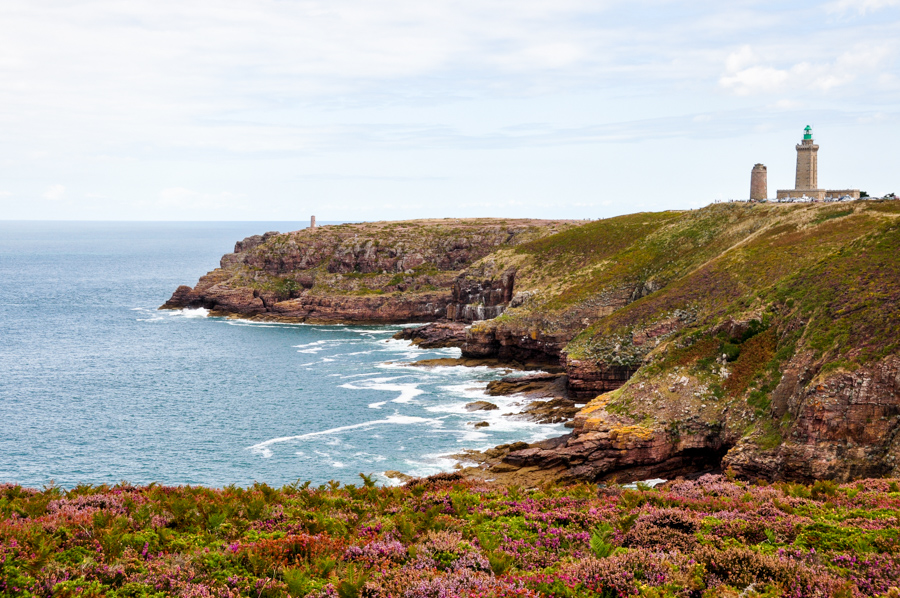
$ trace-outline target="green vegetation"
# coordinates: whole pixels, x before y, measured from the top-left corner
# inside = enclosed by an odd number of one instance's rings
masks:
[[[896,480],[864,480],[848,484],[835,483],[755,485],[709,475],[652,489],[641,483],[634,489],[583,484],[527,490],[464,480],[444,474],[398,487],[378,487],[368,475],[360,486],[294,484],[277,490],[263,484],[242,488],[82,486],[67,491],[52,486],[39,492],[12,485],[0,485],[0,594],[7,596],[146,598],[183,597],[322,598],[542,597],[751,598],[896,596],[900,577],[900,487]]]
[[[900,222],[890,220],[836,251],[829,259],[810,265],[774,287],[768,295],[773,299],[791,307],[788,315],[808,320],[802,343],[815,351],[817,355],[835,361],[853,355],[848,362],[858,364],[874,361],[897,351],[900,341],[900,320],[897,316],[897,308],[900,303],[900,251]]]

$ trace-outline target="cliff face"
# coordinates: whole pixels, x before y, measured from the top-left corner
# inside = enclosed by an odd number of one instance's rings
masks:
[[[839,205],[718,204],[696,211],[638,214],[581,224],[553,221],[425,221],[347,225],[281,235],[271,233],[246,239],[194,288],[180,287],[165,307],[203,306],[220,313],[271,318],[326,321],[442,321],[406,335],[425,346],[462,345],[464,357],[497,358],[565,366],[570,394],[589,401],[576,417],[571,436],[508,453],[504,467],[542,466],[567,477],[586,479],[665,477],[709,467],[729,467],[744,477],[804,480],[898,474],[900,418],[900,202],[856,202]]]
[[[182,285],[162,308],[204,307],[218,314],[297,321],[340,322],[392,322],[433,321],[450,315],[452,319],[468,321],[500,314],[511,294],[515,271],[498,274],[498,283],[484,279],[485,267],[467,274],[464,269],[501,247],[513,247],[572,227],[567,221],[517,220],[452,220],[448,219],[328,226],[282,234],[271,232],[236,242],[235,251],[222,257],[220,267],[203,277],[193,289]]]
[[[501,315],[513,297],[516,269],[512,267],[497,273],[496,265],[488,259],[464,272],[454,281],[452,289],[452,299],[447,311],[447,319],[468,322],[491,319]]]

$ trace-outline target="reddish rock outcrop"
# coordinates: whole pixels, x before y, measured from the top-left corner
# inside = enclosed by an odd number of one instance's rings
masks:
[[[815,368],[801,357],[791,364],[774,395],[773,416],[791,421],[783,431],[783,442],[777,447],[766,450],[759,447],[752,437],[743,440],[725,456],[723,464],[733,469],[742,476],[809,481],[820,479],[846,480],[863,477],[877,477],[896,474],[900,467],[900,357],[891,356],[869,368],[861,368],[852,372],[835,372],[807,382]]]
[[[519,467],[541,467],[556,470],[558,478],[597,481],[612,479],[623,482],[659,477],[669,477],[718,467],[722,457],[730,446],[727,439],[722,437],[717,429],[701,423],[690,423],[682,427],[677,435],[637,424],[604,411],[601,405],[594,404],[578,412],[574,421],[574,430],[564,441],[550,444],[537,444],[525,449],[510,452],[504,459],[506,463]]]
[[[523,333],[512,328],[492,326],[488,323],[476,323],[468,328],[465,343],[462,348],[463,357],[494,358],[522,362],[559,364],[559,355],[568,340],[569,334],[556,335],[540,333],[536,330],[529,333]]]
[[[525,393],[534,393],[539,391],[547,396],[562,396],[569,398],[565,386],[564,374],[558,373],[542,372],[535,374],[531,374],[523,376],[509,376],[489,382],[486,388],[486,395],[496,396]],[[562,389],[553,389],[553,387],[559,386],[557,382],[562,382]]]
[[[596,361],[569,359],[563,354],[560,362],[565,368],[568,377],[570,392],[575,396],[581,398],[591,398],[603,393],[614,390],[622,386],[637,371],[638,367],[620,366],[612,366]]]

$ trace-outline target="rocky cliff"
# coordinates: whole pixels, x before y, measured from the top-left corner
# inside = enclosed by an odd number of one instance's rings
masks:
[[[848,204],[720,204],[688,212],[644,213],[585,223],[554,221],[422,221],[353,225],[247,238],[194,288],[180,287],[165,307],[203,306],[224,314],[324,321],[430,321],[439,323],[403,334],[424,346],[460,345],[466,358],[493,358],[564,366],[570,395],[588,402],[575,418],[572,435],[503,454],[503,468],[541,468],[562,477],[593,480],[667,476],[725,466],[746,477],[805,480],[900,474],[897,463],[900,425],[900,202],[871,201]]]
[[[487,263],[467,273],[467,267],[502,247],[512,247],[571,228],[572,223],[566,221],[478,219],[463,220],[447,219],[326,226],[287,233],[270,232],[237,242],[233,253],[223,256],[219,268],[202,277],[195,287],[180,286],[162,308],[205,307],[215,314],[295,321],[335,322],[397,322],[432,321],[443,318],[470,321],[475,318],[499,315],[511,297],[514,271],[495,276]]]

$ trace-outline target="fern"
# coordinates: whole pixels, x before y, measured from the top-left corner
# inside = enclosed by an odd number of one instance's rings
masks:
[[[595,557],[600,558],[605,558],[611,556],[617,552],[618,548],[613,544],[609,540],[614,530],[612,526],[607,523],[603,523],[592,531],[590,541],[590,548]]]

